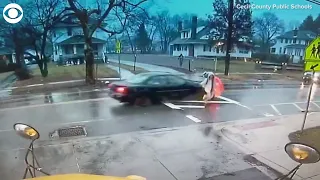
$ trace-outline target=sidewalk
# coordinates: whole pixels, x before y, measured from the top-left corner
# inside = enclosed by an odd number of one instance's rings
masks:
[[[293,132],[300,130],[303,120],[303,113],[298,115],[294,115],[271,118],[246,120],[216,124],[215,129],[220,131],[221,135],[226,139],[235,144],[245,152],[248,154],[252,154],[253,157],[272,168],[282,173],[287,173],[297,165],[294,161],[290,159],[284,150],[285,144],[289,142],[288,135]],[[297,179],[320,180],[320,163],[303,165],[297,173]],[[308,116],[305,128],[320,126],[320,113],[313,113]]]
[[[125,69],[121,68],[120,69],[120,73],[119,71],[119,67],[108,64],[106,64],[107,68],[108,66],[109,68],[114,70],[118,72],[118,73],[121,77],[121,79],[127,79],[135,75],[131,72]]]
[[[36,144],[36,154],[38,159],[45,170],[53,174],[64,173],[87,173],[116,176],[139,175],[151,180],[205,180],[209,179],[252,180],[271,180],[268,177],[252,166],[243,159],[245,154],[241,153],[231,144],[223,140],[213,132],[207,132],[208,127],[212,127],[212,125],[191,125],[191,126],[144,131],[120,134],[103,137],[90,137],[79,139],[74,138],[69,140],[49,140],[45,133],[40,140]],[[2,143],[8,142],[15,143],[16,149],[7,150],[7,146],[0,147],[0,178],[14,180],[19,178],[23,175],[24,167],[23,160],[25,149],[20,149],[28,143],[13,133],[11,138]],[[102,126],[100,130],[104,130]]]

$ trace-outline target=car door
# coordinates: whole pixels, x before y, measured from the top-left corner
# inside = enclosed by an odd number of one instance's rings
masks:
[[[167,75],[168,87],[169,94],[171,99],[180,99],[189,95],[191,90],[190,87],[188,87],[185,79],[172,75]]]
[[[154,76],[150,78],[149,79],[146,83],[147,86],[149,90],[150,96],[158,100],[168,99],[165,97],[167,97],[170,91],[167,90],[170,90],[168,86],[168,81],[166,77],[167,76]]]

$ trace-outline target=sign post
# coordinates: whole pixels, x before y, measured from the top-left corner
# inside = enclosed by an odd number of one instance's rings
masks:
[[[314,76],[316,71],[320,71],[320,65],[319,67],[320,61],[320,37],[318,37],[311,42],[305,50],[305,63],[304,70],[305,72],[310,71],[312,71],[312,78],[308,96],[307,104],[306,108],[302,125],[301,129],[301,133],[303,132],[308,113],[309,113],[309,109],[311,98],[312,91],[314,82],[313,83]]]
[[[120,40],[117,40],[116,45],[116,52],[118,55],[118,60],[119,74],[121,80],[121,66],[120,68],[121,64],[120,59],[121,48],[121,44]]]

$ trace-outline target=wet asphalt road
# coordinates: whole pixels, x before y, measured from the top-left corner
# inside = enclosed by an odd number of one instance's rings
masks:
[[[15,122],[20,122],[30,124],[40,130],[43,135],[42,139],[49,139],[49,133],[59,128],[80,125],[85,125],[89,137],[123,133],[135,131],[179,127],[191,125],[198,123],[211,123],[262,117],[302,113],[301,110],[305,109],[305,102],[307,98],[307,89],[263,89],[241,90],[226,91],[223,96],[205,107],[203,102],[171,102],[171,107],[163,104],[144,107],[137,107],[120,104],[115,100],[109,97],[106,90],[86,91],[80,91],[76,89],[66,93],[54,93],[43,95],[36,95],[16,96],[1,100],[0,107],[0,117],[1,121],[0,132],[0,144],[6,143],[9,146],[1,146],[0,149],[7,148],[18,148],[18,143],[13,143],[9,137],[14,134],[12,127]],[[314,92],[313,102],[310,107],[312,111],[320,111],[320,96],[317,96],[318,92]],[[176,106],[181,109],[175,109]]]
[[[67,92],[63,92],[35,95],[13,96],[0,101],[0,157],[4,162],[10,162],[17,156],[8,152],[19,152],[19,159],[24,156],[20,149],[27,146],[28,142],[17,136],[12,129],[13,124],[17,122],[29,124],[38,129],[41,135],[39,144],[54,144],[45,148],[54,148],[50,150],[40,149],[40,158],[57,158],[56,160],[45,163],[45,167],[55,164],[60,167],[70,161],[67,157],[72,156],[87,157],[87,151],[90,151],[90,157],[100,157],[100,153],[105,153],[104,149],[99,150],[102,141],[97,142],[98,147],[90,149],[91,145],[86,148],[80,148],[81,152],[72,153],[74,146],[62,143],[58,145],[56,140],[49,138],[50,133],[60,128],[80,125],[85,126],[89,137],[94,137],[117,134],[124,137],[127,132],[150,130],[156,130],[167,135],[153,134],[154,138],[159,138],[159,144],[149,145],[155,141],[151,139],[148,146],[155,146],[156,151],[165,154],[159,157],[166,157],[172,155],[178,148],[195,152],[183,146],[179,146],[174,142],[168,144],[168,139],[172,138],[181,142],[192,139],[191,137],[185,138],[189,131],[181,132],[180,136],[175,135],[173,130],[168,131],[162,128],[173,128],[186,127],[194,131],[192,125],[201,124],[210,127],[211,123],[279,115],[301,113],[306,99],[307,89],[268,89],[234,90],[227,91],[219,98],[205,107],[203,102],[164,102],[167,104],[156,105],[145,107],[135,107],[121,104],[108,96],[106,90],[82,91],[75,88]],[[237,152],[237,149],[228,143],[220,144],[221,138],[215,135],[213,139],[217,139],[217,145],[222,146],[223,150],[208,150],[209,154],[200,160],[210,164],[206,167],[217,174],[215,166],[223,166],[226,162],[219,163],[216,157],[210,159],[212,152],[223,154],[233,162],[238,162],[225,165],[226,172],[234,172],[232,176],[228,173],[221,175],[214,176],[214,179],[238,179],[242,177],[247,180],[262,179],[268,179],[254,168],[247,164],[243,164],[243,155],[238,155],[237,159],[233,158],[231,151]],[[160,159],[161,163],[165,162],[166,168],[173,169],[185,164],[184,170],[190,168],[190,164],[176,160],[174,158],[187,159],[192,156],[187,154],[182,158],[183,153],[176,153],[179,155],[165,159]],[[106,170],[102,173],[106,175],[109,171],[105,164],[93,164],[89,166],[80,164],[81,168],[85,168],[85,172],[96,173],[100,170]],[[318,88],[313,94],[312,110],[320,112],[320,101]],[[60,170],[54,170],[54,173],[60,172],[77,172],[77,166],[69,166]],[[191,135],[199,142],[207,139],[201,136]],[[9,166],[5,163],[3,168],[21,167],[13,164]],[[112,147],[121,139],[109,143],[112,144],[105,147]],[[0,175],[4,174],[10,176],[17,173],[7,173],[0,171]],[[114,156],[114,154],[106,154],[104,160]],[[176,168],[176,172],[181,172],[181,179],[186,179],[182,172]],[[136,139],[144,139],[144,136],[137,135]],[[188,146],[195,146],[190,142],[184,142]],[[194,163],[202,166],[198,158]],[[83,146],[82,143],[75,143],[76,147]],[[167,147],[166,151],[162,150],[164,143]],[[155,167],[151,165],[150,170],[155,171]],[[212,147],[211,142],[204,147]],[[123,145],[131,145],[131,141]],[[115,163],[114,166],[119,167],[120,165]],[[129,156],[135,156],[131,152]],[[150,173],[151,176],[158,173]],[[64,146],[69,146],[66,150]],[[144,159],[147,154],[143,154]],[[137,152],[142,151],[138,148]]]

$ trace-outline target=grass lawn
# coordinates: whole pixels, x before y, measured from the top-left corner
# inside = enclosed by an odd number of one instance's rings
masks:
[[[250,73],[257,72],[257,70],[255,68],[255,62],[246,62],[239,60],[232,60],[230,63],[230,73]],[[213,60],[195,59],[195,60],[191,62],[191,68],[192,70],[195,69],[198,71],[205,71],[205,70],[209,71],[209,70],[213,71],[215,68],[215,63]],[[225,62],[221,60],[220,59],[217,63],[216,68],[217,66],[217,73],[223,73],[224,71],[225,66]],[[184,64],[185,68],[189,68],[188,67],[187,59],[186,62]]]
[[[33,78],[27,80],[19,81],[16,82],[15,86],[24,86],[32,84],[41,84],[51,82],[66,81],[73,80],[77,80],[84,79],[85,77],[85,64],[81,65],[67,66],[58,66],[52,63],[48,64],[48,69],[49,73],[47,77],[43,78],[41,75],[40,70],[36,68],[32,70]],[[97,77],[99,78],[114,77],[118,77],[118,73],[115,71],[103,65],[98,64],[98,68]]]
[[[230,72],[229,70],[230,75],[228,77],[220,76],[225,80],[235,81],[240,80],[254,79],[275,80],[285,79],[290,80],[301,80],[303,73],[302,71],[288,71],[284,73],[280,72],[282,71],[277,71],[278,74],[272,75],[266,75],[244,74],[233,74],[236,73],[274,73],[273,70],[261,69],[256,69],[255,66],[255,62],[249,61],[246,62],[242,60],[232,60],[230,63]],[[197,71],[201,72],[206,71],[214,71],[215,65],[214,61],[212,60],[197,59],[192,62],[192,63],[191,67]],[[224,73],[225,66],[225,62],[221,60],[220,60],[218,61],[217,62],[217,73]]]
[[[303,133],[301,135],[300,131],[294,132],[289,134],[289,137],[290,141],[294,142],[298,142],[307,144],[314,147],[315,148],[319,151],[320,151],[320,140],[319,142],[320,134],[320,126],[316,127],[310,128],[309,129],[305,129]]]
[[[120,65],[121,68],[129,71],[135,74],[144,73],[144,72],[148,72],[148,71],[142,68],[138,67],[135,68],[135,72],[134,69],[134,67],[129,65],[123,64]],[[118,63],[112,62],[107,63],[113,66],[117,66],[118,68]]]
[[[4,80],[9,76],[15,72],[6,72],[4,73],[0,73],[0,82]]]

